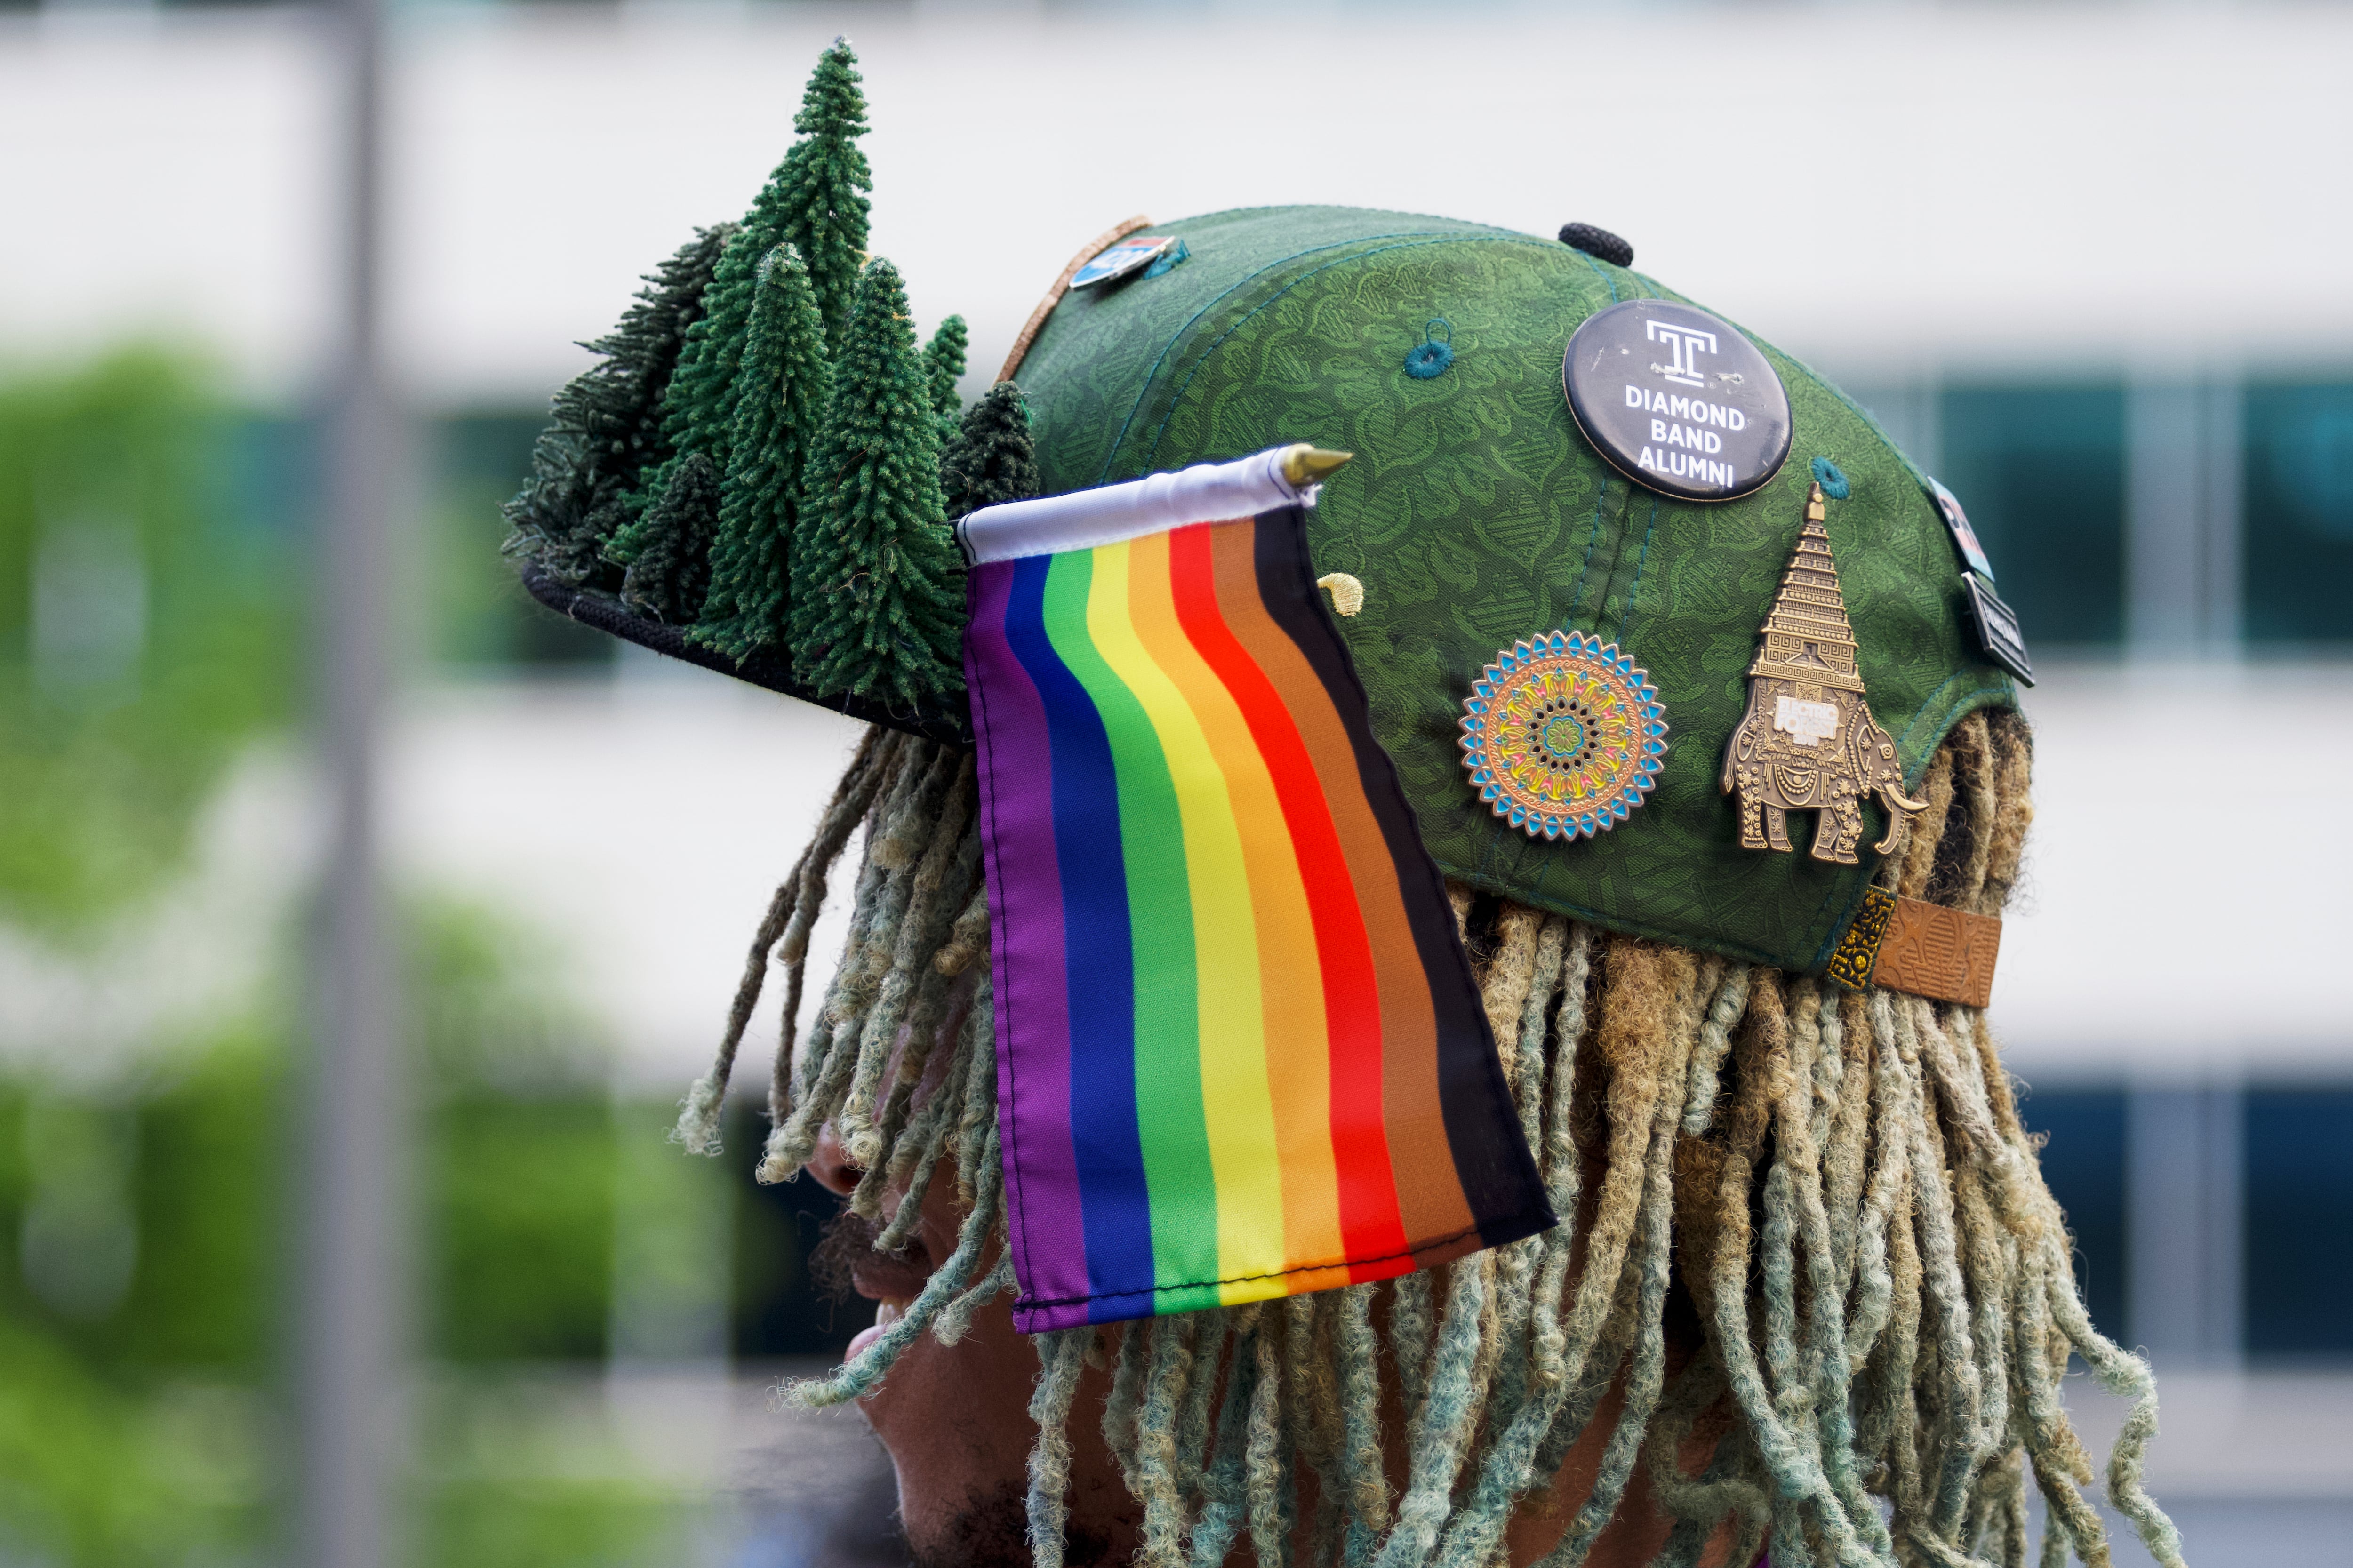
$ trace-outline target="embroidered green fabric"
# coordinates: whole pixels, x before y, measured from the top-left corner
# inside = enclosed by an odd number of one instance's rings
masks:
[[[1317,571],[1352,573],[1366,588],[1362,613],[1339,623],[1371,698],[1375,730],[1398,765],[1431,852],[1450,877],[1611,928],[1795,970],[1821,970],[1862,898],[1886,823],[1874,804],[1860,867],[1824,865],[1805,853],[1810,816],[1793,815],[1794,854],[1742,850],[1733,802],[1716,787],[1725,746],[1741,714],[1756,638],[1798,533],[1813,458],[1828,458],[1852,484],[1827,521],[1873,714],[1896,740],[1911,784],[1952,724],[1976,708],[2016,705],[2010,678],[1984,660],[1968,626],[1957,553],[1917,470],[1856,405],[1795,360],[1757,341],[1788,388],[1796,430],[1788,459],[1771,483],[1734,503],[1682,502],[1634,485],[1606,464],[1574,426],[1562,389],[1566,340],[1588,315],[1621,299],[1683,296],[1552,240],[1451,220],[1340,207],[1233,210],[1154,227],[1185,239],[1189,259],[1166,274],[1067,296],[1020,367],[1047,494],[1306,440],[1356,455],[1325,487],[1309,530]],[[1653,794],[1626,822],[1591,840],[1545,842],[1495,818],[1460,765],[1457,721],[1472,679],[1514,641],[1559,628],[1600,633],[1647,668],[1667,708],[1668,752]],[[1405,358],[1440,316],[1451,324],[1451,364],[1426,380],[1407,374]]]

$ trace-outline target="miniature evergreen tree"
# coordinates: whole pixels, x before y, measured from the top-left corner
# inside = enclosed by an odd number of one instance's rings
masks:
[[[940,420],[943,443],[951,440],[956,434],[960,403],[956,386],[965,369],[968,337],[965,321],[959,315],[950,315],[941,324],[925,348],[923,355],[934,410]]]
[[[638,614],[670,625],[693,622],[707,593],[711,571],[709,555],[719,508],[719,481],[707,454],[689,453],[678,462],[661,496],[647,510],[638,524],[637,550],[629,562],[620,595],[624,604]]]
[[[691,637],[740,660],[761,647],[788,655],[788,555],[807,454],[824,411],[828,379],[823,329],[806,268],[797,250],[786,243],[764,258],[739,371],[731,458],[712,557],[710,594]]]
[[[776,174],[782,187],[786,238],[802,252],[830,342],[839,341],[858,291],[869,238],[871,170],[865,155],[856,143],[869,130],[856,58],[846,39],[838,38],[821,58],[807,85],[794,129],[806,139],[793,146]]]
[[[960,568],[945,525],[938,471],[940,448],[928,378],[910,322],[903,284],[891,263],[878,259],[867,268],[837,357],[827,417],[807,468],[807,492],[793,548],[792,639],[800,675],[820,697],[849,692],[904,710],[956,683],[955,663],[960,630]]]
[[[659,465],[670,455],[661,419],[662,399],[733,225],[703,230],[651,274],[613,331],[586,346],[603,358],[557,393],[549,423],[533,446],[532,479],[503,510],[512,530],[506,551],[529,556],[549,574],[568,585],[617,586],[619,577],[602,552],[627,516],[624,500],[649,465]]]
[[[957,435],[943,452],[941,469],[947,517],[954,519],[987,505],[1036,496],[1041,484],[1029,430],[1028,412],[1018,385],[1009,381],[998,383],[965,413]]]
[[[794,124],[802,136],[774,172],[717,262],[703,318],[690,333],[665,405],[666,431],[675,451],[707,450],[720,474],[728,471],[733,421],[732,400],[762,258],[779,243],[794,244],[807,268],[828,342],[839,342],[867,245],[871,173],[856,141],[866,132],[865,109],[853,54],[845,39],[838,39],[820,58]],[[639,505],[649,504],[668,482],[667,473],[651,477],[639,489]]]

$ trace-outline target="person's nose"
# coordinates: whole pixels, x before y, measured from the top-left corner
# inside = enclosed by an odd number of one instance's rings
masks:
[[[862,1175],[861,1169],[851,1164],[829,1121],[820,1129],[815,1151],[805,1168],[823,1186],[838,1195],[848,1196]]]

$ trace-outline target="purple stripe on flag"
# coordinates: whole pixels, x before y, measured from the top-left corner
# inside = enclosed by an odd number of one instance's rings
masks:
[[[1035,784],[1051,773],[1050,742],[1043,700],[1005,634],[1017,564],[1009,562],[978,565],[968,574],[971,617],[966,644],[966,678],[981,752],[993,763],[977,771],[993,940],[999,1107],[1008,1109],[1002,1147],[1011,1243],[1028,1296],[1080,1302],[1071,1322],[1083,1321],[1090,1286],[1080,1184],[1070,1119],[1071,1093],[1064,910],[1054,833],[1052,792]],[[1009,842],[1028,847],[1018,865],[1005,862],[998,847]],[[1007,789],[995,788],[999,768],[1007,768]],[[1026,1332],[1067,1323],[1021,1324]],[[1033,1043],[1017,1054],[1015,1041]]]

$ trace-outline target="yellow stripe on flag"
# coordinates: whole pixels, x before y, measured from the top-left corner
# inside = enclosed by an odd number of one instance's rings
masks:
[[[1195,929],[1203,1107],[1216,1182],[1220,1280],[1237,1280],[1280,1272],[1286,1266],[1282,1179],[1267,1068],[1257,929],[1244,852],[1223,770],[1184,691],[1146,649],[1137,623],[1149,618],[1178,635],[1169,597],[1167,534],[1096,548],[1087,615],[1089,639],[1145,710],[1162,745],[1177,795]]]

